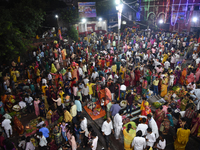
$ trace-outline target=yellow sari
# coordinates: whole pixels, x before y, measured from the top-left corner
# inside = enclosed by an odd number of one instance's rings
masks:
[[[165,80],[162,80],[161,91],[161,97],[164,97],[167,93],[168,84],[166,83],[168,83],[168,79],[166,77]]]
[[[131,144],[133,140],[136,135],[136,131],[132,129],[128,130],[130,131],[128,133],[126,129],[123,130],[124,140],[124,149],[127,150],[131,150],[134,148],[131,148]]]
[[[189,140],[190,130],[191,129],[186,129],[188,130],[181,128],[180,127],[177,131],[177,137],[174,143],[174,149],[177,150],[185,150],[186,145]]]
[[[122,80],[123,80],[125,76],[126,68],[124,67],[125,68],[121,67],[120,68],[120,73],[122,73],[121,78],[122,76]]]
[[[162,63],[163,63],[168,59],[168,55],[166,54],[165,53],[163,59]]]

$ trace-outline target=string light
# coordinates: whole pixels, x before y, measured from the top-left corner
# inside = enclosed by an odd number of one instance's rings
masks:
[[[180,7],[181,3],[181,0],[179,2],[179,4],[178,9],[176,15],[176,17],[173,25],[172,20],[172,16],[171,19],[171,25],[174,26],[176,24],[178,17]],[[173,5],[171,6],[174,6],[174,0],[173,1]],[[172,14],[173,16],[173,12],[172,10]]]

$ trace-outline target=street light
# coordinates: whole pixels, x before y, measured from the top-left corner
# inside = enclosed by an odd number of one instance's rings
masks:
[[[120,0],[115,0],[115,2],[118,6],[120,4]]]
[[[99,21],[102,21],[102,18],[99,18]]]
[[[164,21],[162,19],[158,21],[160,22],[158,23],[163,24]]]
[[[84,23],[87,21],[84,17],[82,20],[83,24]]]
[[[114,1],[116,2],[117,6],[116,5],[116,9],[118,12],[118,50],[119,52],[120,42],[120,36],[121,22],[121,16],[123,8],[123,4],[119,3],[122,1],[119,0]]]
[[[125,26],[126,22],[127,21],[122,21],[122,25],[123,23]]]
[[[58,18],[58,15],[55,15],[55,18]]]
[[[193,17],[192,21],[195,23],[197,22],[198,18],[197,17]]]

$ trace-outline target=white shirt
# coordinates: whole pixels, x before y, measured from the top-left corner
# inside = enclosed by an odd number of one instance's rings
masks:
[[[68,72],[68,80],[71,80],[72,79],[72,75],[71,72]]]
[[[11,124],[10,126],[11,121],[8,119],[4,119],[4,121],[2,123],[2,127],[4,127],[4,129],[8,129],[7,130],[12,128]]]
[[[132,148],[134,145],[134,150],[144,150],[142,149],[146,148],[146,142],[145,138],[141,137],[135,137],[133,140],[131,146],[132,144]]]
[[[158,148],[164,150],[166,146],[166,140],[164,138],[164,141],[159,140],[159,141],[157,145]]]
[[[147,140],[148,138],[147,145],[148,146],[153,147],[153,146],[156,141],[155,134],[153,133],[149,134],[148,132],[146,138]]]
[[[153,120],[153,116],[149,121],[149,126],[152,130],[152,134],[153,132],[156,136],[156,140],[159,136],[158,127],[154,119]]]
[[[120,90],[125,91],[126,91],[126,86],[125,85],[121,85],[120,88]]]
[[[48,76],[48,80],[52,80],[52,76],[49,72]]]
[[[84,80],[83,78],[84,84],[87,84],[89,81],[89,79],[85,78]]]
[[[148,54],[144,54],[143,56],[143,60],[147,60],[148,58]]]
[[[175,76],[173,74],[171,75],[170,76],[170,81],[174,81]]]
[[[127,50],[126,56],[132,57],[131,56],[132,52],[128,51]]]
[[[110,135],[113,128],[112,122],[111,120],[108,124],[107,120],[105,121],[104,122],[102,126],[102,132],[106,135]]]
[[[46,138],[42,135],[42,137],[38,136],[36,137],[40,139],[39,145],[42,147],[45,146],[47,146],[47,142]]]
[[[42,80],[42,84],[43,84],[47,85],[47,81],[44,77]]]
[[[93,139],[92,144],[92,150],[96,150],[98,142],[98,136],[97,136]]]
[[[164,68],[167,69],[168,69],[170,65],[169,61],[166,61],[164,64]]]
[[[121,114],[120,116],[118,112],[114,117],[113,122],[114,120],[114,128],[122,128],[123,123],[122,121],[122,117]]]
[[[84,116],[84,118],[81,122],[80,124],[81,130],[85,131],[87,128],[87,120]]]
[[[197,59],[198,55],[199,54],[192,54],[192,56],[194,60]]]
[[[24,101],[20,101],[19,104],[19,105],[21,108],[22,109],[26,107],[26,103]]]
[[[83,73],[82,68],[79,67],[78,72],[79,70],[79,76],[83,76]]]
[[[147,134],[147,130],[148,126],[147,124],[144,124],[140,123],[142,124],[138,124],[136,131],[137,134],[137,131],[141,130],[142,132],[142,136],[146,135]]]
[[[25,97],[25,101],[30,105],[32,105],[33,98],[31,97]]]
[[[119,78],[117,74],[115,74],[114,77],[114,82],[115,84],[118,78]]]
[[[35,150],[35,148],[31,141],[29,142],[27,142],[26,145],[26,149],[24,150]]]
[[[200,60],[200,58],[197,58],[196,60],[196,64],[199,64]]]
[[[91,77],[94,81],[99,75],[98,72],[93,72]]]
[[[195,89],[189,92],[193,94],[194,94],[195,97],[199,100],[200,100],[200,89]]]
[[[180,55],[179,54],[175,54],[176,60],[176,62],[178,62],[180,58]]]
[[[85,85],[82,89],[82,94],[86,96],[89,95],[89,87],[87,86],[86,88]]]

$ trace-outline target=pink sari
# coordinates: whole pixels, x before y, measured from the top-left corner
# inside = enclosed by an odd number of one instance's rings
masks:
[[[187,76],[187,84],[192,83],[190,82],[194,82],[194,74],[192,73],[191,72],[189,76]]]

